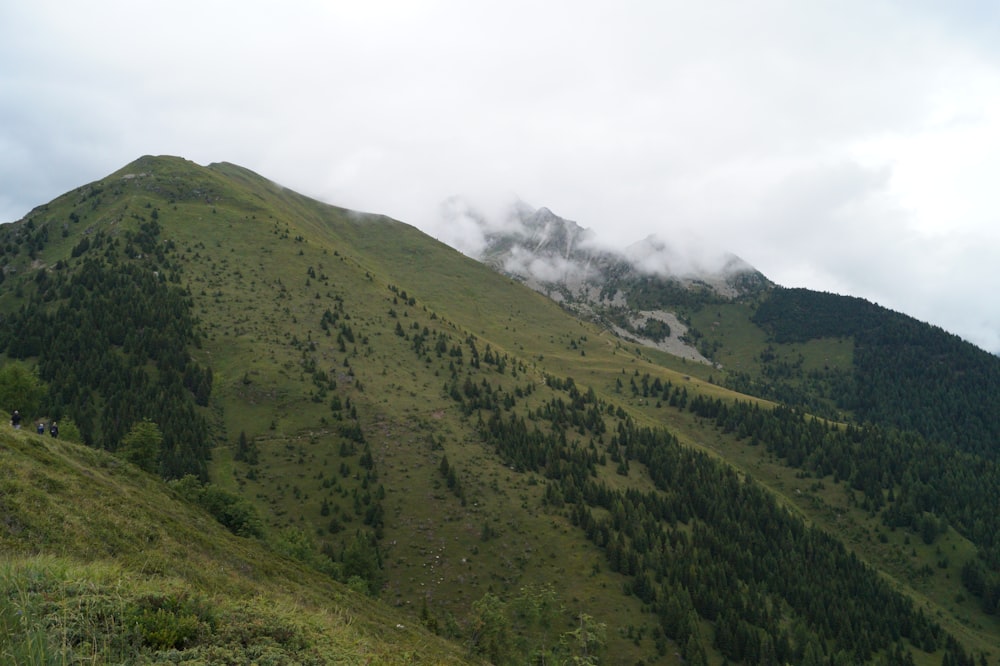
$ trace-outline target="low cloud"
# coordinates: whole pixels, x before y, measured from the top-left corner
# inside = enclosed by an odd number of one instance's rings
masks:
[[[731,252],[715,248],[690,234],[679,234],[667,240],[655,236],[651,236],[626,248],[623,254],[641,271],[662,276],[687,277],[695,278],[706,275],[725,275],[736,270],[745,270],[750,266]]]
[[[144,154],[173,154],[204,164],[227,160],[331,204],[393,216],[475,256],[486,238],[464,211],[441,216],[438,203],[454,192],[471,198],[499,224],[510,192],[595,230],[597,242],[620,251],[652,234],[666,245],[645,255],[647,269],[687,272],[713,268],[731,251],[779,282],[891,298],[891,304],[928,303],[921,311],[954,312],[936,322],[987,345],[983,330],[1000,329],[1000,310],[975,255],[945,253],[920,239],[967,237],[966,253],[989,244],[997,224],[994,184],[1000,145],[1000,49],[993,33],[999,11],[987,4],[844,1],[835,5],[774,0],[748,6],[714,0],[607,4],[588,0],[527,3],[397,2],[273,4],[181,1],[141,10],[110,0],[75,4],[41,0],[0,4],[0,61],[17,64],[0,73],[0,221],[11,220],[75,187],[102,177]],[[952,297],[934,302],[917,268],[951,262],[936,272]]]
[[[432,235],[469,256],[478,258],[486,247],[488,235],[501,233],[508,234],[524,234],[524,226],[517,214],[518,207],[524,205],[512,195],[505,197],[479,195],[475,198],[455,195],[448,198],[439,204],[434,214],[420,216],[422,223],[421,227]]]
[[[596,277],[597,273],[592,267],[587,264],[557,256],[551,256],[543,257],[535,255],[517,246],[504,261],[504,270],[513,274],[529,276],[541,282],[551,283],[558,282],[565,282],[571,284]]]

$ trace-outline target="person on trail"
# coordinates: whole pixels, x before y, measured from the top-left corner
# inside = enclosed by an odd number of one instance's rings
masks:
[[[40,435],[44,435],[45,431],[45,426],[44,422],[40,421],[37,425],[37,434]]]
[[[20,429],[21,417],[18,410],[14,410],[11,419],[11,423],[14,429]]]
[[[58,435],[58,428],[57,424],[54,420],[51,425],[49,430],[51,437],[56,438]]]

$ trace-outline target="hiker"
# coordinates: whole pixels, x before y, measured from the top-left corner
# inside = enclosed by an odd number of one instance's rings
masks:
[[[40,421],[37,425],[37,434],[40,435],[44,435],[45,431],[45,426],[44,422]]]
[[[58,428],[57,424],[54,420],[51,425],[49,430],[51,437],[56,438],[58,435]]]
[[[11,423],[14,429],[20,429],[21,417],[18,410],[14,410],[11,419]]]

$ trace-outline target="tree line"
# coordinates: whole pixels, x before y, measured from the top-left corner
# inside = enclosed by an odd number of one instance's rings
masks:
[[[587,443],[565,439],[566,431],[551,420],[544,429],[517,416],[494,413],[481,428],[482,436],[507,463],[545,475],[553,489],[545,497],[563,509],[588,538],[604,550],[610,568],[631,578],[626,590],[640,599],[659,619],[660,634],[682,646],[685,660],[703,664],[708,640],[728,658],[749,663],[808,663],[807,653],[826,663],[869,661],[875,653],[902,654],[895,644],[904,639],[919,649],[932,653],[946,640],[940,627],[831,537],[791,515],[754,482],[700,452],[681,446],[667,430],[637,427],[627,418],[620,421],[606,448],[622,458],[644,464],[656,486],[656,491],[613,490],[593,473],[600,455]],[[713,623],[715,636],[701,636],[699,618]],[[535,411],[535,421],[547,410]]]
[[[546,382],[558,393],[526,415],[504,407],[502,397],[480,402],[479,429],[485,443],[513,469],[541,473],[547,480],[545,503],[563,512],[604,552],[610,569],[630,577],[626,589],[659,618],[655,641],[662,654],[671,638],[689,663],[704,663],[709,644],[728,658],[745,663],[855,663],[879,658],[885,663],[913,663],[907,645],[929,653],[944,647],[957,663],[972,663],[970,658],[936,623],[832,537],[805,524],[782,507],[756,483],[706,455],[680,444],[667,429],[638,427],[622,410],[598,400],[592,391],[582,392],[571,379]],[[609,460],[627,474],[629,461],[644,465],[657,489],[648,491],[611,489],[596,473]],[[679,386],[671,388],[669,400],[691,404]],[[703,620],[714,626],[713,636],[702,635]],[[468,397],[460,392],[456,399],[468,406]],[[503,390],[491,385],[491,397]]]

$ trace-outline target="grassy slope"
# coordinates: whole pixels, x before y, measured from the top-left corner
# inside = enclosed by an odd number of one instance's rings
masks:
[[[510,471],[483,447],[442,389],[449,374],[447,359],[417,359],[407,340],[393,333],[396,322],[450,332],[458,342],[472,333],[481,352],[487,345],[525,363],[519,377],[481,372],[475,376],[508,386],[532,384],[543,392],[543,373],[571,377],[649,423],[664,423],[687,443],[706,448],[752,474],[810,519],[839,535],[862,556],[883,569],[906,590],[938,609],[938,618],[978,650],[998,643],[997,620],[980,615],[969,601],[958,602],[957,568],[969,546],[952,533],[942,547],[956,548],[947,568],[936,568],[937,554],[904,543],[905,534],[888,535],[887,544],[875,538],[876,522],[849,504],[842,486],[799,479],[762,453],[703,427],[688,414],[618,393],[614,381],[646,372],[712,395],[732,395],[705,381],[719,371],[622,344],[604,332],[569,317],[554,304],[401,223],[374,216],[359,216],[300,197],[240,168],[223,163],[204,170],[182,160],[141,160],[104,181],[119,184],[132,212],[148,204],[160,208],[164,237],[173,239],[204,328],[201,356],[215,371],[214,408],[218,445],[213,475],[216,482],[241,491],[257,503],[274,534],[295,527],[335,546],[361,525],[349,498],[360,486],[357,454],[341,459],[339,425],[326,400],[314,402],[315,389],[301,363],[309,356],[336,378],[336,394],[355,403],[386,491],[384,557],[389,581],[381,599],[416,612],[425,600],[436,619],[462,621],[471,602],[488,590],[510,595],[524,584],[552,581],[568,611],[585,611],[608,623],[609,652],[625,664],[651,655],[651,642],[627,640],[627,628],[651,624],[634,599],[620,594],[621,579],[601,570],[602,557],[561,515],[545,513],[540,501],[542,488],[531,476]],[[728,337],[723,350],[750,358],[763,345],[736,312],[713,316]],[[320,315],[340,299],[358,341],[342,352],[319,326]],[[242,430],[258,443],[262,458],[256,474],[234,461],[228,448]],[[465,507],[444,486],[437,465],[444,454],[457,469],[468,500]],[[130,224],[127,215],[97,206],[79,224]],[[329,534],[319,505],[326,498],[338,516],[353,519],[339,535]],[[807,350],[807,362],[850,354],[835,346]],[[608,470],[602,471],[610,483],[649,484],[636,465],[627,481]],[[65,219],[74,204],[68,199],[50,205],[52,217]],[[122,175],[157,171],[155,188],[139,177],[122,180]],[[413,307],[388,288],[391,284],[415,299]],[[51,245],[44,251],[52,260],[67,249]],[[498,536],[482,542],[483,525],[489,525]],[[173,177],[180,183],[176,191],[162,185]],[[930,562],[931,575],[912,576]],[[337,473],[342,463],[352,470],[346,477]]]
[[[179,659],[181,663],[204,663],[293,660],[302,663],[462,663],[464,655],[394,612],[264,548],[260,542],[232,536],[207,515],[185,504],[164,484],[104,452],[7,428],[0,432],[0,476],[2,480],[0,546],[4,555],[0,570],[0,622],[6,629],[0,639],[0,656],[17,661],[48,657],[47,663],[131,663]]]
[[[387,495],[385,505],[388,517],[383,546],[389,582],[382,599],[416,612],[425,601],[440,623],[463,622],[472,602],[490,590],[506,596],[516,594],[522,586],[553,582],[568,611],[588,611],[611,626],[611,651],[637,658],[643,653],[617,637],[617,628],[648,623],[635,600],[621,595],[619,576],[591,574],[602,562],[602,554],[583,540],[563,517],[539,510],[542,488],[532,477],[510,471],[478,444],[478,438],[441,389],[448,374],[444,363],[419,363],[405,340],[392,333],[396,320],[453,332],[459,342],[470,333],[484,338],[478,345],[530,358],[532,367],[519,383],[541,385],[541,360],[566,356],[570,338],[599,333],[582,327],[545,299],[512,283],[405,225],[381,217],[358,218],[278,190],[281,201],[294,211],[287,239],[271,234],[269,251],[282,259],[268,270],[290,287],[283,301],[290,311],[270,318],[272,352],[295,334],[318,340],[317,357],[342,376],[345,355],[364,393],[342,385],[339,390],[358,405]],[[328,520],[319,513],[321,496],[350,516],[345,496],[353,479],[340,479],[341,495],[322,488],[321,483],[337,473],[339,437],[325,405],[318,407],[301,392],[295,398],[295,366],[256,370],[268,361],[234,354],[243,336],[231,335],[223,298],[205,348],[210,354],[231,359],[234,369],[218,387],[230,434],[243,430],[261,442],[264,474],[238,480],[248,494],[261,500],[276,529],[309,522],[322,528]],[[342,297],[357,339],[367,335],[370,345],[355,344],[343,355],[316,325],[329,293]],[[289,387],[268,418],[256,417],[241,380],[248,368],[254,385]],[[468,495],[465,507],[446,489],[437,468],[444,454],[458,470]],[[323,286],[305,284],[308,265],[330,278]],[[415,306],[403,306],[388,285],[398,285],[417,301]],[[480,537],[486,524],[498,535],[485,544]],[[557,374],[570,374],[579,369],[567,361]],[[266,298],[251,306],[256,312],[267,311]],[[276,423],[274,430],[259,430],[264,421]],[[357,470],[356,456],[346,462]]]
[[[574,377],[612,400],[622,401],[612,388],[613,378],[623,370],[649,372],[675,382],[683,379],[697,391],[722,396],[729,392],[698,382],[696,376],[706,377],[706,368],[673,362],[674,373],[648,364],[649,350],[628,349],[602,331],[596,331],[576,321],[567,324],[564,314],[549,302],[498,275],[482,274],[481,267],[454,260],[454,253],[406,226],[383,219],[353,224],[352,247],[374,254],[373,264],[395,284],[403,285],[445,311],[465,328],[517,353],[530,349],[530,356],[551,374]],[[963,597],[959,581],[959,567],[974,552],[969,543],[952,531],[940,543],[927,547],[918,538],[900,533],[887,533],[878,520],[854,509],[849,495],[841,486],[802,478],[759,452],[714,432],[705,432],[687,416],[667,409],[652,409],[641,399],[633,405],[652,422],[667,424],[691,444],[708,448],[750,472],[805,516],[841,537],[847,544],[921,602],[937,607],[936,618],[977,650],[990,650],[1000,632],[996,619],[982,615],[974,601]],[[735,359],[753,359],[767,343],[759,330],[748,321],[749,313],[743,306],[726,306],[727,312],[715,312],[716,329],[727,339],[723,349]],[[802,357],[804,371],[823,367],[850,368],[851,345],[839,340],[828,340],[778,350],[790,358]],[[587,351],[586,357],[568,347],[568,342],[588,338],[578,346]],[[529,321],[528,331],[517,329]],[[706,310],[699,316],[714,316]]]
[[[649,351],[626,347],[604,333],[572,320],[568,325],[564,313],[533,293],[454,257],[454,253],[409,227],[384,219],[354,221],[348,237],[353,248],[369,254],[365,264],[394,284],[402,285],[462,324],[465,329],[486,337],[495,345],[528,355],[551,374],[573,377],[611,400],[623,400],[613,389],[614,378],[623,372],[648,372],[676,382],[689,375],[692,389],[714,395],[727,394],[717,387],[700,383],[696,378],[711,376],[712,370],[693,364],[658,364]],[[973,601],[961,598],[957,569],[972,551],[970,545],[953,532],[932,548],[902,534],[887,534],[882,544],[878,521],[853,509],[841,485],[821,492],[813,480],[796,479],[795,473],[763,457],[760,452],[716,433],[704,431],[687,416],[667,409],[652,409],[640,399],[631,406],[654,423],[665,423],[690,444],[706,447],[750,472],[808,518],[841,536],[847,544],[920,600],[940,607],[937,618],[977,649],[990,649],[998,632],[996,620],[981,615]],[[727,359],[754,358],[766,345],[763,334],[748,321],[749,312],[740,306],[724,306],[728,312],[699,312],[699,317],[715,317],[715,330],[725,338]],[[813,343],[779,351],[791,357],[804,356],[804,369],[823,366],[850,367],[850,347],[834,339],[821,344]],[[584,338],[585,356],[569,348],[569,341]],[[492,476],[513,484],[517,476],[500,472]],[[486,463],[480,457],[458,458],[478,466]],[[947,555],[951,551],[947,567],[936,565]],[[673,365],[674,373],[656,365]],[[934,561],[931,573],[924,565]]]

